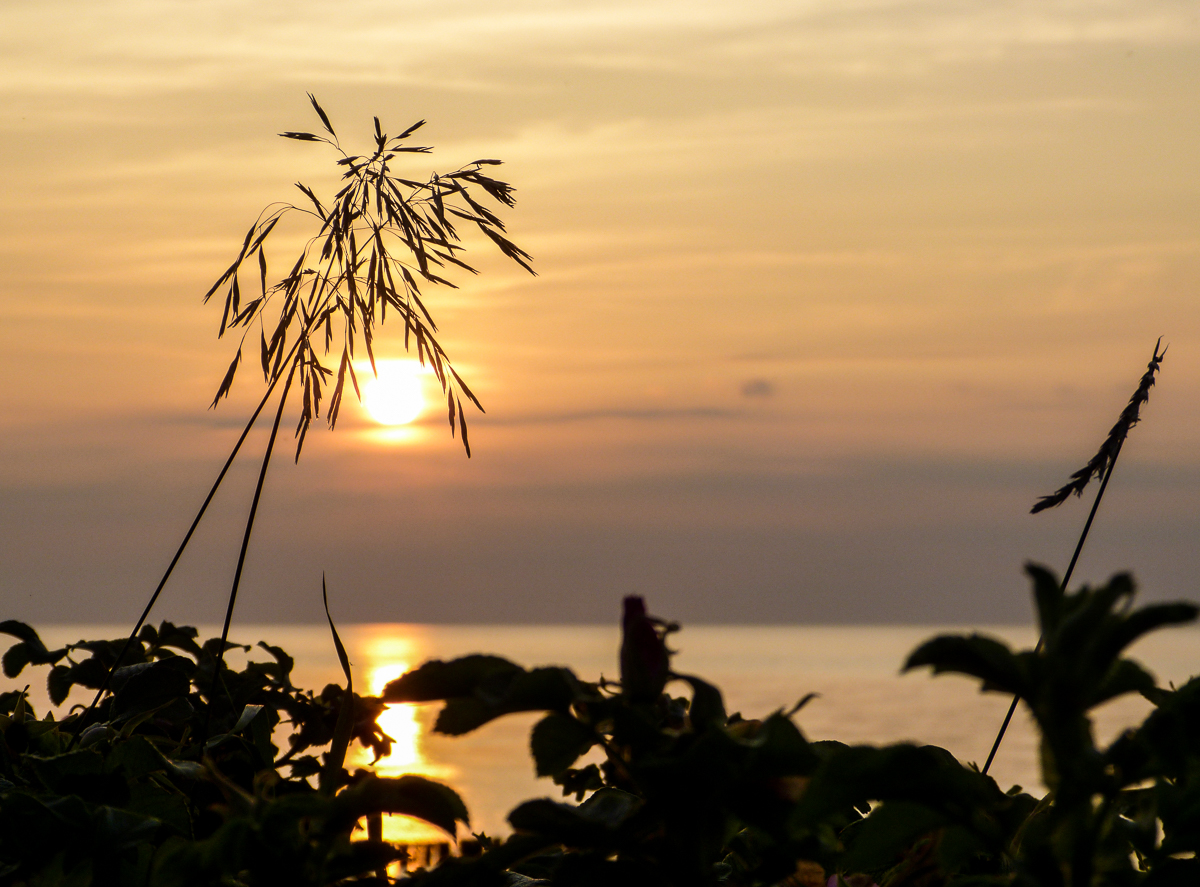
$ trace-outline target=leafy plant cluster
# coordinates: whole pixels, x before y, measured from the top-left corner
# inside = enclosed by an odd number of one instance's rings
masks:
[[[27,665],[51,666],[47,682],[52,703],[62,703],[75,685],[97,689],[113,666],[112,694],[86,712],[81,706],[60,720],[51,712],[38,720],[24,690],[0,693],[0,883],[93,885],[334,884],[356,877],[372,880],[405,851],[373,837],[351,840],[359,820],[377,821],[383,812],[416,815],[451,833],[468,815],[459,797],[449,788],[413,775],[390,780],[361,770],[351,775],[343,764],[352,739],[373,750],[376,760],[390,751],[391,741],[375,722],[385,703],[330,683],[319,695],[291,684],[292,658],[280,647],[258,644],[271,658],[233,669],[219,656],[221,640],[197,641],[197,629],[172,625],[144,626],[131,646],[124,639],[83,641],[51,651],[29,625],[5,620],[0,630],[19,639],[2,658],[5,675],[17,678]],[[281,751],[274,742],[278,727],[286,722],[287,748]]]
[[[501,657],[482,655],[426,663],[393,681],[377,699],[333,684],[316,695],[290,684],[291,659],[277,647],[259,644],[272,658],[234,670],[217,656],[219,641],[197,642],[194,628],[145,627],[115,672],[114,694],[93,710],[36,719],[22,690],[0,695],[0,875],[5,883],[318,885],[410,882],[416,887],[504,885],[904,885],[1082,887],[1096,885],[1195,885],[1200,874],[1200,678],[1167,690],[1123,651],[1156,628],[1196,619],[1191,603],[1133,607],[1134,585],[1127,575],[1067,594],[1048,570],[1029,567],[1044,641],[1039,649],[1019,652],[981,635],[936,637],[915,650],[904,666],[972,675],[985,689],[1017,694],[1030,709],[1040,733],[1045,797],[1009,790],[939,747],[900,744],[878,747],[808,740],[795,722],[802,703],[755,720],[727,712],[719,689],[698,677],[671,672],[667,635],[677,627],[649,617],[639,598],[626,599],[619,682],[583,680],[564,667],[523,668]],[[435,730],[458,736],[513,712],[545,712],[531,732],[531,751],[538,774],[552,778],[567,800],[533,799],[511,810],[512,835],[463,843],[471,851],[408,874],[385,868],[405,852],[378,836],[381,813],[415,814],[453,835],[468,813],[450,788],[414,776],[386,779],[342,766],[351,736],[380,756],[390,747],[375,718],[391,702],[442,703]],[[0,629],[20,639],[3,657],[6,675],[17,677],[28,664],[48,666],[51,697],[60,703],[74,684],[97,687],[124,642],[93,640],[50,651],[24,623],[4,622]],[[1094,741],[1089,711],[1109,700],[1136,691],[1155,704],[1145,721],[1104,748]],[[287,750],[272,744],[278,726],[287,721]],[[220,693],[208,694],[214,668]]]
[[[531,746],[537,769],[583,803],[533,800],[516,807],[508,818],[516,833],[475,859],[452,859],[417,879],[428,885],[501,884],[514,873],[550,885],[818,885],[837,875],[844,884],[915,885],[1195,885],[1200,878],[1200,678],[1176,690],[1159,688],[1150,674],[1122,652],[1151,629],[1196,619],[1197,607],[1182,603],[1132,609],[1134,586],[1127,575],[1067,595],[1048,570],[1030,567],[1044,641],[1038,651],[1017,652],[984,635],[937,637],[918,648],[904,665],[973,676],[987,689],[1017,694],[1032,711],[1041,735],[1044,778],[1050,792],[1040,800],[1016,788],[1005,793],[993,780],[941,748],[901,744],[879,747],[808,741],[783,709],[756,721],[726,713],[719,689],[696,677],[668,672],[667,627],[647,617],[638,599],[627,600],[620,685],[583,682],[565,668],[522,669],[500,658],[476,656],[426,664],[386,687],[385,701],[444,701],[435,729],[457,735],[512,711],[547,711],[533,730]],[[1105,748],[1096,746],[1088,713],[1102,702],[1139,691],[1157,706],[1142,725]],[[579,765],[580,757],[595,749],[601,761]],[[690,691],[676,698],[670,680]]]

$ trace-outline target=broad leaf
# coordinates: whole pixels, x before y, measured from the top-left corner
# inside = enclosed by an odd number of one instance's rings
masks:
[[[327,823],[327,828],[342,828],[369,814],[378,813],[400,814],[417,817],[436,826],[452,836],[456,835],[457,823],[469,824],[469,815],[458,794],[445,785],[415,775],[407,775],[397,778],[367,777],[336,795],[331,802],[333,811]]]
[[[574,765],[575,761],[595,744],[598,738],[592,729],[575,718],[552,711],[532,729],[530,745],[538,776],[556,776]]]
[[[386,685],[381,696],[382,700],[389,703],[435,701],[470,695],[476,688],[499,677],[510,677],[523,669],[508,660],[497,656],[471,655],[450,661],[433,660],[425,663]]]
[[[890,801],[872,809],[868,817],[854,830],[854,838],[841,862],[849,871],[866,871],[879,869],[891,865],[917,839],[949,823],[946,816],[921,804],[902,801]]]
[[[935,674],[948,672],[964,674],[982,680],[982,690],[999,690],[1021,696],[1028,691],[1027,679],[1018,659],[1004,643],[986,636],[974,634],[968,637],[956,636],[940,636],[924,643],[909,656],[903,667],[904,671],[927,665],[932,667]]]
[[[614,846],[617,832],[645,803],[638,796],[615,789],[600,789],[582,804],[577,806],[545,799],[527,801],[513,810],[508,817],[510,824],[519,831],[539,835],[571,847],[606,849]]]

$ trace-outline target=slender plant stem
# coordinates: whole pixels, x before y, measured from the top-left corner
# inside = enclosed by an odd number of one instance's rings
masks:
[[[205,733],[208,733],[207,722],[211,716],[212,706],[214,702],[233,613],[249,543],[263,487],[283,413],[297,366],[293,360],[280,400],[262,462],[247,520],[223,625],[219,648],[209,691],[209,705]]]
[[[1060,592],[1065,593],[1098,509],[1123,444],[1123,439],[1117,445],[1112,458],[1109,463],[1096,497],[1080,536],[1060,587]],[[1014,714],[1019,700],[1019,696],[1014,696],[982,769],[983,774],[987,774]],[[1040,635],[1034,653],[1040,651],[1045,637]]]
[[[77,719],[68,751],[73,747],[79,736],[87,717],[97,706],[109,688],[114,671],[118,668],[158,599],[165,586],[241,448],[278,383],[278,376],[271,383],[244,428],[164,573],[145,607],[105,677],[95,696],[85,712]],[[298,344],[292,348],[293,355]]]

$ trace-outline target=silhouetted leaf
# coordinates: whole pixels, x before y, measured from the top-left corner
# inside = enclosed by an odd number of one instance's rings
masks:
[[[52,703],[56,706],[61,705],[66,699],[73,684],[70,678],[70,667],[56,664],[50,671],[47,678],[47,689]],[[7,671],[7,660],[5,666]]]
[[[552,711],[532,729],[530,745],[538,776],[553,776],[561,773],[573,765],[578,758],[589,750],[596,743],[596,736],[592,729],[572,717]]]
[[[1017,658],[1004,643],[989,637],[974,634],[968,637],[952,636],[940,636],[924,643],[909,656],[903,667],[904,671],[927,665],[932,667],[935,674],[946,672],[965,674],[980,679],[984,690],[997,690],[1019,695],[1027,693],[1027,683]]]
[[[582,804],[577,806],[545,799],[532,800],[521,804],[510,813],[508,819],[515,830],[539,835],[570,847],[608,849],[614,844],[617,830],[641,808],[644,802],[635,795],[615,789],[607,788],[598,791]]]
[[[294,667],[294,659],[281,647],[268,644],[264,641],[260,641],[257,646],[269,653],[274,659],[278,665],[278,669],[277,673],[280,680],[286,684],[290,684],[289,677]]]
[[[166,647],[171,647],[182,650],[194,656],[200,656],[201,649],[195,640],[198,635],[197,629],[189,626],[178,626],[168,621],[162,621],[157,631],[157,644]]]
[[[1114,663],[1082,702],[1089,708],[1096,706],[1126,693],[1140,693],[1145,694],[1151,692],[1155,686],[1154,678],[1139,665],[1131,660],[1123,659]]]
[[[2,661],[5,675],[10,678],[18,676],[27,664],[40,665],[55,663],[67,654],[67,648],[60,648],[52,651],[47,649],[35,630],[27,624],[14,620],[6,620],[0,623],[0,632],[19,638],[21,643],[13,645],[4,655]]]
[[[1037,609],[1039,623],[1043,635],[1056,630],[1062,618],[1064,594],[1059,580],[1051,571],[1039,565],[1030,563],[1025,565],[1025,570],[1032,580],[1034,588],[1034,598]]]
[[[18,643],[9,648],[3,656],[2,661],[4,673],[8,678],[18,677],[30,660],[30,652],[29,645],[25,643]]]
[[[110,686],[114,692],[113,713],[115,717],[128,717],[154,709],[175,699],[185,697],[190,689],[191,677],[195,667],[191,660],[176,656],[169,656],[160,660],[126,666],[117,669],[113,672]]]
[[[458,821],[469,825],[469,815],[458,794],[446,786],[418,776],[407,775],[397,778],[385,778],[370,776],[338,793],[333,799],[327,828],[343,828],[372,813],[402,814],[419,818],[436,826],[451,835],[455,835]]]
[[[855,832],[852,844],[842,862],[850,871],[870,871],[890,866],[918,838],[949,823],[944,815],[921,804],[901,801],[890,801],[874,808]]]
[[[241,356],[241,349],[239,348],[224,377],[211,405],[211,407],[216,407],[221,398],[227,396],[231,388]]]
[[[0,623],[0,632],[16,637],[35,648],[45,649],[44,645],[35,629],[23,622],[15,620],[5,620]]]
[[[342,770],[354,726],[354,698],[352,677],[348,656],[339,636],[329,611],[325,577],[323,573],[322,578],[322,595],[324,607],[337,655],[347,682],[345,691],[339,705],[337,719],[333,737],[326,759],[326,769],[322,781],[322,789],[332,793],[336,788],[336,774]]]
[[[524,670],[505,658],[475,654],[450,661],[432,660],[405,674],[385,686],[381,699],[386,702],[427,702],[471,695],[475,689],[486,682],[501,679],[507,679]]]
[[[438,714],[433,727],[434,732],[451,736],[460,736],[471,732],[502,714],[496,707],[477,698],[468,696],[449,699]]]
[[[568,669],[545,667],[528,671],[519,668],[514,671],[496,670],[486,675],[471,691],[448,699],[435,724],[435,731],[452,735],[461,735],[505,714],[527,711],[567,711],[578,689],[575,677]],[[384,700],[392,701],[385,687]]]
[[[723,725],[727,717],[721,692],[718,688],[694,676],[676,675],[677,679],[687,682],[692,687],[693,695],[689,708],[689,716],[695,729],[699,731],[711,725]]]
[[[1194,603],[1170,603],[1149,605],[1131,613],[1113,631],[1107,645],[1106,655],[1116,655],[1145,634],[1166,626],[1190,623],[1196,620],[1200,610]]]
[[[766,718],[751,742],[754,749],[753,761],[758,769],[779,775],[806,775],[811,773],[819,763],[819,758],[813,748],[790,718],[776,711]]]

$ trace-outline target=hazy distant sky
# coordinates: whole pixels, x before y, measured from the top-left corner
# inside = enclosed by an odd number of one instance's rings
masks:
[[[1200,597],[1200,112],[1200,6],[1177,2],[613,2],[70,2],[11,0],[0,7],[0,323],[6,395],[0,423],[0,617],[131,622],[152,590],[261,389],[246,371],[231,401],[206,411],[235,346],[216,339],[220,305],[200,303],[263,205],[300,198],[297,179],[328,195],[336,184],[330,151],[275,135],[318,126],[304,93],[315,92],[347,144],[368,147],[373,113],[393,132],[427,118],[413,177],[495,156],[520,202],[504,215],[513,239],[535,257],[536,279],[478,245],[480,276],[428,296],[449,352],[488,410],[474,421],[469,461],[433,409],[409,443],[382,444],[355,405],[334,433],[313,431],[297,467],[286,444],[269,477],[237,614],[244,621],[319,619],[322,569],[341,621],[594,621],[615,619],[622,594],[645,593],[654,612],[686,621],[1025,621],[1029,608],[1021,564],[1030,557],[1062,570],[1091,498],[1033,518],[1027,509],[1091,456],[1131,393],[1160,334],[1171,344],[1158,388],[1122,456],[1079,573],[1089,581],[1131,567],[1150,597]],[[164,597],[156,618],[216,620],[222,611],[262,439],[256,437]],[[378,351],[400,357],[402,342],[388,336]]]

